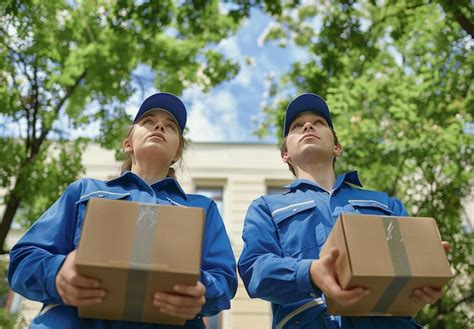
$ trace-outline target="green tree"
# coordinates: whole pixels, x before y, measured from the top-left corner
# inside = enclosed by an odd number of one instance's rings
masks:
[[[7,279],[6,280],[7,274],[8,262],[0,256],[0,329],[13,329],[17,323],[19,324],[23,324],[22,319],[16,314],[11,313],[6,309],[4,308],[6,303],[9,290]]]
[[[452,248],[449,257],[455,277],[449,284],[445,297],[434,305],[423,309],[416,317],[430,328],[467,328],[472,321],[473,279],[472,232],[462,227],[463,202],[472,201],[474,135],[467,133],[467,125],[473,121],[474,103],[473,71],[474,61],[472,22],[473,4],[468,1],[388,1],[378,5],[373,1],[345,1],[341,0],[310,5],[284,10],[267,36],[268,41],[276,40],[283,44],[292,43],[307,50],[307,60],[293,63],[291,70],[278,81],[274,80],[270,92],[269,106],[263,109],[266,119],[257,130],[260,135],[267,134],[276,125],[280,137],[285,108],[295,89],[302,92],[315,92],[325,97],[334,116],[335,125],[345,153],[338,161],[340,171],[358,169],[367,187],[386,191],[404,202],[413,216],[428,216],[436,218],[443,238],[451,243]]]
[[[79,130],[96,121],[101,121],[99,142],[105,147],[117,149],[124,125],[130,122],[122,105],[136,90],[138,85],[143,90],[148,80],[136,73],[138,66],[154,76],[154,84],[157,89],[180,94],[188,85],[197,84],[205,91],[236,74],[239,68],[237,64],[225,58],[212,47],[237,30],[242,19],[248,16],[251,8],[256,7],[277,16],[282,12],[282,5],[276,0],[237,0],[221,2],[217,0],[168,0],[158,1],[116,0],[49,1],[41,0],[7,0],[0,3],[0,139],[0,149],[3,155],[0,160],[0,187],[7,191],[1,203],[5,206],[0,225],[0,253],[4,253],[4,243],[14,217],[27,228],[83,170],[81,163],[82,151],[88,142],[86,138],[69,139],[66,131],[72,128]]]
[[[95,0],[71,1],[14,0],[1,3],[0,32],[0,151],[0,187],[7,191],[3,201],[4,211],[0,226],[0,248],[4,246],[5,238],[15,217],[28,227],[83,170],[80,157],[88,139],[82,138],[71,140],[66,131],[72,128],[79,130],[98,120],[102,123],[100,143],[109,147],[114,146],[122,132],[123,125],[130,122],[122,105],[143,81],[135,72],[138,65],[154,75],[154,84],[157,89],[180,94],[185,87],[195,83],[206,90],[219,83],[234,76],[238,70],[238,65],[226,59],[211,46],[235,31],[245,13],[239,5],[229,15],[220,12],[219,1],[143,1],[121,0],[117,1]]]

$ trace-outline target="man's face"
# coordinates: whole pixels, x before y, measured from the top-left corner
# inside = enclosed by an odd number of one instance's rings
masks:
[[[324,118],[311,112],[303,112],[293,120],[290,126],[286,141],[287,151],[282,153],[282,158],[285,162],[289,162],[294,166],[298,167],[298,164],[302,161],[306,161],[310,158],[316,158],[319,160],[326,160],[331,164],[335,156],[341,155],[342,148],[339,144],[335,145],[334,135],[329,126]]]
[[[137,159],[157,159],[154,155],[158,155],[159,159],[168,164],[179,159],[178,153],[180,134],[179,129],[173,117],[168,112],[160,110],[151,110],[142,116],[136,123],[132,135],[128,137],[124,143],[125,150],[133,155]]]

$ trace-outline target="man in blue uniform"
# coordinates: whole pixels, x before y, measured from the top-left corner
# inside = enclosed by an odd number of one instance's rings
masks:
[[[340,287],[335,277],[335,264],[340,252],[335,248],[326,256],[319,258],[320,249],[326,240],[340,212],[402,216],[407,216],[407,211],[401,202],[382,192],[364,190],[356,172],[348,172],[336,177],[334,171],[335,158],[343,152],[334,130],[330,112],[324,100],[318,95],[307,93],[297,97],[287,106],[281,154],[282,159],[297,178],[294,182],[287,186],[288,192],[263,196],[255,200],[249,208],[245,220],[243,233],[244,247],[238,263],[239,273],[250,296],[264,299],[272,303],[273,319],[272,328],[284,329],[297,328],[356,328],[360,329],[401,328],[421,328],[412,318],[390,317],[335,317],[327,315],[323,295],[330,297],[341,305],[353,305],[371,292],[363,287],[345,290]],[[443,296],[441,290],[428,287],[413,290],[412,298],[422,303],[433,303]]]

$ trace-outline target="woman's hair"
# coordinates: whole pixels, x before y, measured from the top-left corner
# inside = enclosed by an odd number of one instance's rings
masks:
[[[287,143],[287,136],[285,136],[280,146],[280,151],[281,153],[286,152],[288,151],[286,143]],[[339,143],[338,138],[336,133],[334,129],[329,127],[333,135],[334,139],[334,145],[340,144]],[[296,178],[297,176],[294,167],[288,162],[287,162],[289,169]],[[333,162],[333,168],[334,168],[336,160],[336,157],[334,157]]]
[[[181,132],[179,130],[179,140],[178,151],[177,151],[180,164],[181,164],[183,154],[187,147],[188,143]],[[121,168],[121,174],[127,171],[130,171],[132,167],[132,157],[128,152],[124,152],[125,159],[122,163]],[[135,123],[127,129],[125,136],[122,140],[122,145],[125,140],[131,136],[135,127]],[[166,177],[170,177],[176,179],[176,170],[170,166]],[[179,127],[177,123],[175,124]]]

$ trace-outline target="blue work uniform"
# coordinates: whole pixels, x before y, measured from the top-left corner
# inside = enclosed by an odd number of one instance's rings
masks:
[[[313,329],[336,328],[378,329],[385,328],[420,328],[412,318],[392,317],[334,317],[327,314],[324,299],[320,290],[312,285],[309,274],[311,262],[319,257],[320,251],[339,215],[343,212],[369,214],[407,216],[407,212],[401,201],[389,197],[386,193],[361,189],[352,185],[362,186],[356,171],[338,175],[332,191],[328,192],[310,180],[299,179],[287,186],[288,192],[263,196],[257,199],[250,205],[245,219],[243,231],[244,247],[238,263],[239,273],[250,296],[263,299],[271,302],[273,314],[272,328],[283,329],[309,328]]]
[[[230,308],[230,301],[237,289],[237,282],[235,258],[222,220],[214,201],[201,195],[186,194],[174,178],[166,178],[150,186],[133,172],[126,172],[122,176],[106,182],[93,179],[81,179],[69,185],[65,192],[25,234],[11,250],[8,277],[12,289],[27,298],[44,303],[43,309],[32,322],[30,328],[66,328],[71,329],[88,328],[134,328],[153,329],[178,328],[174,326],[120,321],[113,321],[79,318],[76,307],[64,305],[56,289],[55,278],[68,253],[77,248],[88,201],[92,198],[101,198],[167,205],[199,207],[205,209],[206,216],[202,254],[200,280],[206,288],[206,302],[198,316],[192,320],[187,321],[183,328],[206,328],[201,316],[212,316],[225,309]]]

